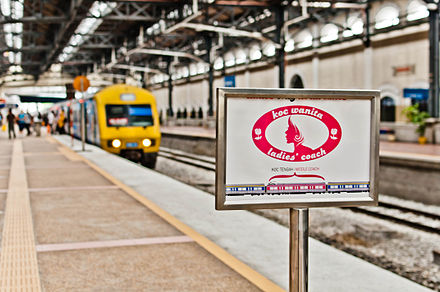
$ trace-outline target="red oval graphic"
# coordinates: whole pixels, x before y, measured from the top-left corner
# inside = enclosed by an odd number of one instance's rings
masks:
[[[270,111],[261,116],[254,125],[252,131],[252,138],[257,148],[265,154],[275,159],[290,162],[301,162],[308,161],[320,158],[328,154],[336,148],[340,141],[342,136],[342,130],[340,125],[334,117],[328,113],[318,108],[307,106],[285,106]],[[328,136],[323,145],[313,149],[303,144],[305,135],[292,120],[291,116],[301,115],[314,118],[322,122],[328,128]],[[277,148],[269,143],[266,137],[266,132],[267,128],[274,120],[288,116],[288,127],[286,131],[282,133],[288,144],[293,144],[294,148],[294,152],[288,152]]]

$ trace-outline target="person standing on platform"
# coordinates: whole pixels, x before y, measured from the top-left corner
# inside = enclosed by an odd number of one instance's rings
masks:
[[[16,138],[15,129],[14,130],[16,119],[17,118],[13,115],[12,110],[13,109],[9,109],[8,116],[7,114],[8,130],[8,135],[10,140],[11,138],[11,131],[13,135],[13,138]]]
[[[32,117],[30,113],[28,111],[25,115],[24,120],[24,126],[27,132],[27,136],[30,136],[31,134],[30,128],[32,123]]]
[[[25,116],[26,116],[24,112],[23,111],[19,111],[21,112],[18,115],[18,119],[19,133],[21,134],[23,130],[25,127]]]
[[[40,112],[37,112],[37,114],[34,119],[33,123],[34,127],[34,130],[37,137],[41,136],[42,117],[42,116]]]
[[[52,128],[55,117],[54,113],[52,112],[54,111],[49,111],[47,118],[48,120],[47,126],[48,132],[48,134],[51,134],[52,132]]]
[[[6,123],[4,119],[3,115],[0,110],[0,123],[1,131],[5,132],[6,130]]]
[[[64,110],[61,110],[57,123],[57,130],[60,135],[65,134],[65,128],[64,130],[65,122],[65,117]]]

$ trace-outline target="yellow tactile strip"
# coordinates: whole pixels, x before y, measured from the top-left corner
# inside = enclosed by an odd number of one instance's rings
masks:
[[[0,263],[0,291],[41,291],[34,236],[33,226],[27,182],[25,168],[23,152],[23,146],[21,141],[15,140],[13,148],[12,160],[9,179],[9,185],[6,204],[1,248]]]

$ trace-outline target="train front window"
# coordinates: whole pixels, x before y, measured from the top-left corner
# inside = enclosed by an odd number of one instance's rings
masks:
[[[146,104],[144,105],[106,105],[107,126],[112,127],[130,126],[135,127],[144,127],[153,125],[153,120],[151,106]]]
[[[130,119],[130,126],[143,126],[141,127],[153,125],[152,111],[150,105],[131,105],[129,106],[128,107],[128,111]]]

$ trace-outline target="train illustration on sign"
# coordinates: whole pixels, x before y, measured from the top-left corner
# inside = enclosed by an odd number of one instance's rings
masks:
[[[226,185],[226,195],[231,196],[256,195],[263,195],[267,194],[274,195],[281,195],[319,193],[331,193],[354,192],[369,192],[370,188],[369,182],[331,182],[327,183],[321,182],[323,183],[298,183],[272,184],[264,185],[266,184],[244,185]]]

